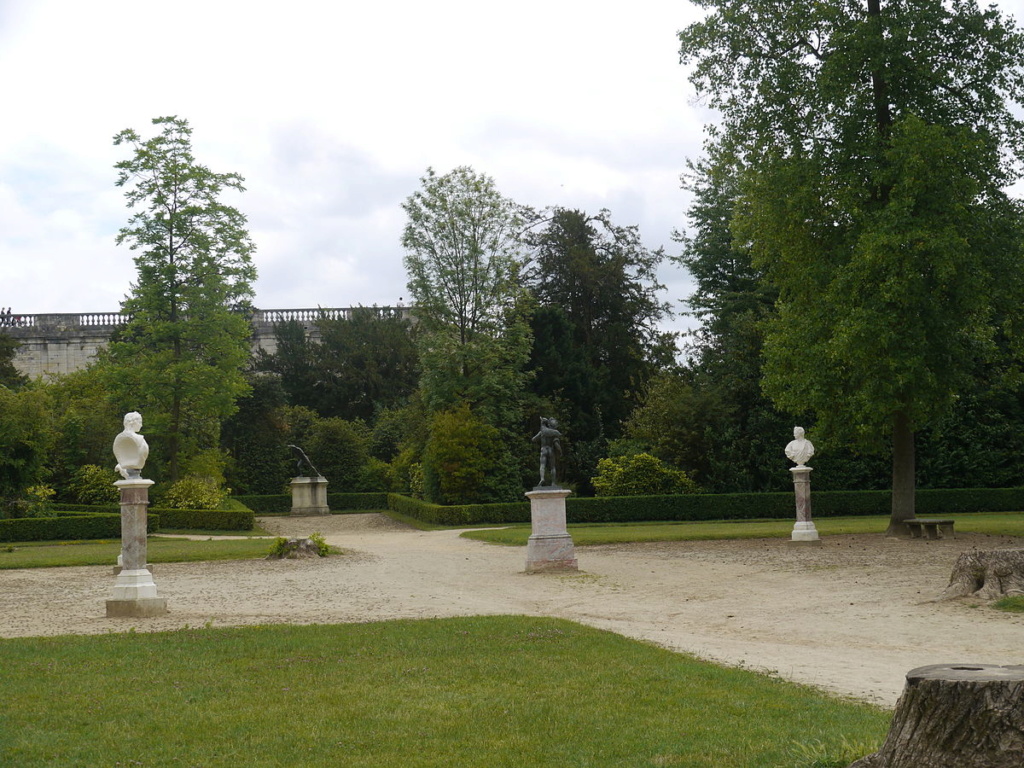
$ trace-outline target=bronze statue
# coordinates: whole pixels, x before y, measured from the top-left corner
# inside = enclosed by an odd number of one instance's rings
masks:
[[[546,473],[550,470],[551,478],[550,487],[557,487],[557,468],[556,455],[561,455],[561,446],[560,439],[562,435],[557,429],[558,423],[554,418],[541,417],[541,425],[540,430],[531,440],[536,443],[540,443],[540,477],[538,487],[544,486]]]

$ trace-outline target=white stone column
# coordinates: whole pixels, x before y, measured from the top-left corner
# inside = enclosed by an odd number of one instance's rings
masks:
[[[532,534],[528,539],[526,569],[528,573],[552,571],[577,571],[578,567],[574,552],[574,546],[566,525],[565,499],[571,494],[570,490],[552,487],[525,492],[531,503],[531,514]]]
[[[812,519],[810,484],[810,473],[813,468],[802,465],[790,468],[793,477],[796,505],[796,520],[791,537],[791,542],[812,543],[820,543],[820,539]]]
[[[295,477],[291,482],[292,496],[292,506],[290,514],[294,516],[307,516],[326,515],[330,514],[327,498],[327,488],[328,482],[323,476],[309,477]]]
[[[117,575],[111,599],[106,602],[106,617],[146,617],[162,615],[167,612],[166,599],[159,597],[152,574],[147,568],[147,526],[148,490],[154,481],[140,478],[132,478],[115,482],[121,493],[122,569]]]

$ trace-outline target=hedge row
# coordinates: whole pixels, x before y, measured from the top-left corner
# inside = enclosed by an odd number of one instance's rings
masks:
[[[382,510],[388,507],[388,494],[381,492],[377,493],[327,493],[327,500],[330,511],[335,512],[362,510]],[[286,514],[290,512],[292,501],[291,494],[273,494],[269,495],[243,495],[232,497],[258,514]]]
[[[150,508],[149,513],[150,520],[156,513],[162,527],[166,529],[189,529],[239,531],[248,531],[253,529],[255,522],[254,515],[251,510],[238,511],[214,510],[188,510],[164,508],[158,509]]]
[[[7,519],[0,520],[0,541],[45,541],[95,539],[121,539],[121,523],[120,514],[102,513],[98,514],[76,513],[64,515],[58,513],[58,517]],[[148,532],[152,533],[158,529],[160,524],[160,516],[149,514],[147,524]]]
[[[567,523],[619,523],[653,521],[694,521],[792,518],[795,514],[795,504],[792,492],[745,494],[704,494],[656,496],[568,498],[566,506]],[[531,521],[529,502],[448,506],[440,506],[392,493],[387,501],[390,509],[431,524],[444,525],[505,524]],[[927,489],[916,492],[916,512],[919,517],[957,513],[1024,510],[1024,488],[1005,489]],[[812,491],[812,508],[814,517],[888,515],[891,510],[891,493],[887,491]]]

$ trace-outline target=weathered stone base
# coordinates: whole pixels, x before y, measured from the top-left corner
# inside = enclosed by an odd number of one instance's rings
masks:
[[[291,480],[292,498],[291,516],[320,516],[329,515],[330,511],[327,500],[327,488],[328,482],[322,477],[313,478],[309,477],[298,477]]]
[[[797,521],[794,526],[791,536],[791,542],[808,543],[820,543],[820,538],[813,521]]]
[[[532,535],[528,538],[526,572],[530,573],[560,571],[578,571],[578,563],[574,553],[574,546],[570,535],[567,533],[551,535]]]
[[[121,600],[114,599],[106,601],[106,618],[140,618],[160,616],[167,613],[167,602],[166,598],[153,597],[155,598],[145,598]]]

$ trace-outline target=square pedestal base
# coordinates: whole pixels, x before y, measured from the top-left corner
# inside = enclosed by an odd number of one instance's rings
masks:
[[[574,546],[570,535],[566,533],[553,535],[532,535],[528,540],[527,551],[526,572],[531,573],[560,571],[578,571],[578,562],[574,555]]]
[[[820,543],[819,535],[812,521],[799,521],[795,523],[791,536],[791,542],[796,543]]]
[[[164,615],[168,612],[166,598],[144,598],[121,600],[106,600],[106,617],[111,618],[118,618],[125,617],[129,618],[152,617]]]

